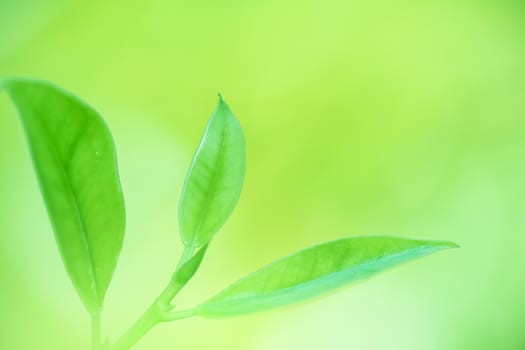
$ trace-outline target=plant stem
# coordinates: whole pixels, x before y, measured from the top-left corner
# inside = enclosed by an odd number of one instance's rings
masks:
[[[154,302],[132,326],[124,335],[109,349],[114,350],[125,350],[129,349],[134,345],[153,327],[160,322],[159,308],[157,302]]]
[[[101,314],[100,312],[96,312],[91,315],[92,331],[92,350],[100,350],[101,348]]]
[[[117,341],[114,345],[110,347],[110,350],[128,350],[134,345],[150,330],[156,325],[161,322],[166,322],[193,316],[195,312],[193,309],[176,312],[170,312],[173,307],[170,304],[173,299],[185,285],[177,281],[176,277],[177,273],[183,264],[190,259],[194,251],[194,247],[185,247],[183,253],[169,283],[162,292],[144,313],[139,318]]]
[[[168,322],[177,320],[191,317],[195,315],[196,313],[196,309],[186,309],[188,310],[183,310],[169,313],[165,315],[163,320],[164,322]]]
[[[177,273],[183,264],[192,256],[194,249],[190,246],[185,248],[177,266],[175,272],[174,272],[170,281],[166,287],[157,299],[159,303],[164,305],[168,305],[174,298],[178,293],[184,286],[184,284],[181,285],[180,283],[176,281],[176,277]]]

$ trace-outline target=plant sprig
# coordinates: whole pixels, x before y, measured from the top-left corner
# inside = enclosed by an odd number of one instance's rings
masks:
[[[111,344],[102,342],[101,316],[105,294],[110,283],[122,247],[125,223],[124,201],[118,174],[115,147],[110,131],[101,116],[92,108],[73,95],[50,83],[32,79],[13,78],[0,81],[0,89],[5,89],[11,97],[18,110],[27,138],[36,173],[53,228],[58,247],[68,274],[92,320],[92,350],[126,350],[131,348],[149,331],[159,323],[170,322],[194,316],[213,318],[236,316],[280,307],[319,296],[407,261],[444,249],[458,247],[455,243],[444,241],[415,240],[385,236],[350,237],[313,246],[278,260],[234,283],[214,296],[187,310],[176,310],[172,303],[174,299],[196,273],[214,236],[230,216],[240,197],[245,173],[245,140],[240,124],[220,94],[217,106],[209,121],[186,176],[179,204],[179,220],[181,239],[185,248],[171,278],[164,289],[148,308],[117,341]]]

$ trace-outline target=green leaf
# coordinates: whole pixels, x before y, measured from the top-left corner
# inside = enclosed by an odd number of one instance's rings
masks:
[[[202,247],[202,248],[180,267],[175,275],[175,279],[178,285],[185,285],[194,275],[200,266],[206,251],[208,247],[207,243],[206,245]]]
[[[27,137],[33,161],[42,192],[54,230],[57,243],[67,271],[76,289],[89,312],[93,314],[99,312],[102,308],[103,300],[117,262],[124,236],[125,216],[123,196],[119,182],[114,144],[109,130],[102,118],[90,107],[76,97],[47,82],[25,79],[9,79],[3,81],[0,86],[6,89],[18,109]]]
[[[245,167],[245,143],[241,127],[228,106],[219,94],[219,101],[215,111],[210,119],[186,177],[181,196],[179,207],[179,218],[181,234],[184,244],[195,248],[207,244],[215,233],[220,229],[232,212],[240,196],[244,179]]]
[[[198,307],[197,314],[206,317],[226,317],[250,313],[281,306],[312,298],[347,284],[367,277],[403,262],[447,248],[458,247],[452,242],[412,240],[392,237],[371,236],[340,239],[311,247],[281,259],[242,279],[227,288]]]

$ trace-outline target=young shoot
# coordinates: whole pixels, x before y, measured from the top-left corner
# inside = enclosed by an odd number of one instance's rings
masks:
[[[206,127],[185,179],[179,204],[178,215],[183,252],[166,286],[124,334],[108,343],[101,327],[104,298],[111,281],[123,243],[125,227],[125,206],[118,173],[115,147],[110,130],[100,115],[91,107],[70,93],[48,82],[32,79],[13,78],[0,81],[0,88],[8,93],[18,110],[27,139],[34,166],[62,260],[69,276],[92,321],[92,350],[129,350],[153,328],[160,323],[177,321],[189,317],[224,318],[267,310],[311,299],[371,276],[404,262],[445,249],[457,247],[455,243],[444,241],[417,240],[385,236],[350,237],[322,243],[299,251],[270,264],[232,284],[216,294],[189,309],[177,310],[173,304],[174,299],[198,270],[213,239],[232,213],[240,197],[245,174],[245,141],[241,126],[222,96]]]

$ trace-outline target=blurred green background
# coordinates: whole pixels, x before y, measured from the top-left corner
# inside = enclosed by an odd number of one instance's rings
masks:
[[[113,340],[147,307],[167,281],[181,250],[176,217],[178,198],[184,175],[220,90],[242,123],[247,139],[247,173],[244,192],[231,220],[216,237],[199,274],[180,298],[180,307],[189,306],[270,261],[311,244],[348,235],[383,234],[458,241],[462,249],[443,252],[393,270],[314,303],[245,317],[215,321],[196,318],[156,327],[136,349],[189,349],[310,350],[325,349],[408,350],[525,349],[525,253],[525,184],[525,6],[523,0],[365,1],[340,0],[288,1],[135,1],[0,0],[0,76],[21,75],[49,79],[83,98],[103,114],[115,134],[128,213],[126,242],[106,303],[104,328]],[[89,319],[62,267],[15,110],[4,92],[0,96],[0,349],[88,349]]]

